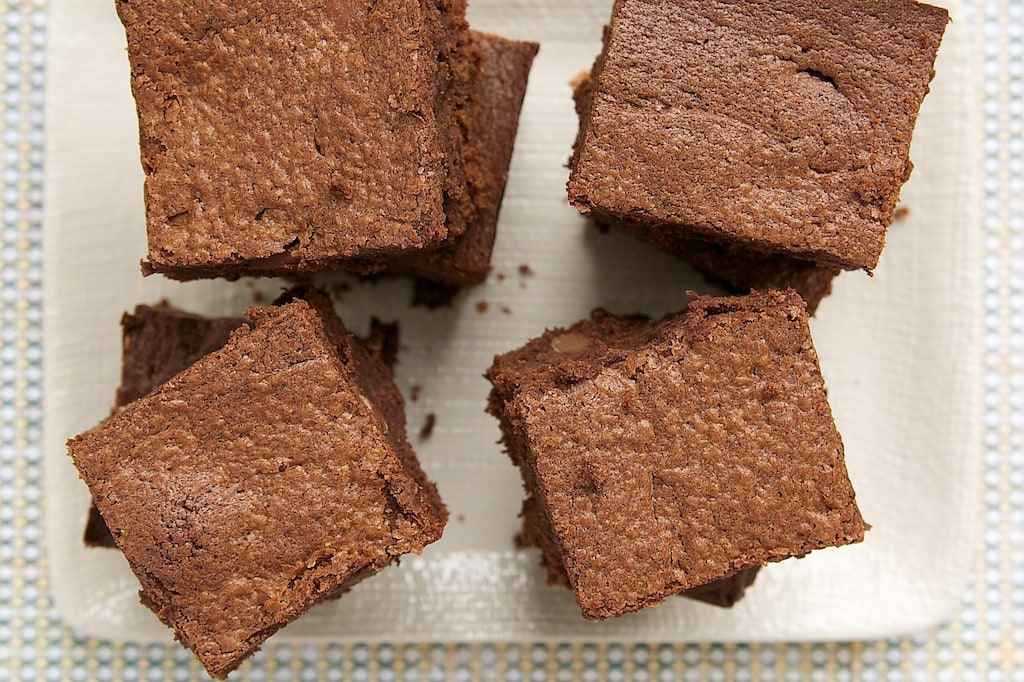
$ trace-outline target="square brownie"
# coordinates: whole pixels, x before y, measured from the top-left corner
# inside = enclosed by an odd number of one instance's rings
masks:
[[[441,536],[448,515],[433,484],[426,479],[406,438],[403,403],[387,369],[345,330],[325,295],[307,289],[273,307],[248,309],[255,326],[236,328],[227,344],[68,443],[69,452],[120,548],[142,584],[141,599],[193,650],[211,675],[222,679],[274,632],[307,611],[315,603],[334,596],[409,552],[418,552]]]
[[[610,219],[606,216],[592,215],[592,223],[603,232],[613,228],[625,232],[670,254],[689,264],[702,274],[708,282],[733,294],[743,295],[753,290],[781,289],[792,288],[799,293],[807,305],[809,314],[813,315],[822,299],[831,292],[832,281],[841,271],[840,267],[794,258],[784,254],[759,250],[734,242],[714,242],[694,237],[678,230],[670,230],[656,225]],[[577,114],[583,116],[588,106],[593,81],[588,74],[583,74],[575,85],[574,92]]]
[[[918,111],[932,78],[935,55],[948,20],[947,10],[908,0],[881,3],[870,0],[846,0],[827,6],[807,0],[766,3],[749,0],[617,0],[593,74],[594,86],[584,110],[570,168],[568,199],[580,212],[720,242],[729,242],[849,269],[871,269],[876,266],[901,188],[911,171],[909,148]]]
[[[292,3],[281,0],[230,2],[218,0],[197,5],[179,0],[120,0],[116,5],[127,34],[133,89],[138,111],[145,190],[149,261],[143,268],[181,279],[306,271],[432,246],[463,231],[469,217],[462,143],[473,127],[461,112],[468,94],[467,80],[476,57],[469,43],[464,0],[395,0]]]
[[[560,565],[586,619],[600,620],[660,603],[663,599],[766,563],[803,555],[815,549],[861,541],[866,530],[845,467],[842,441],[834,425],[800,296],[788,289],[737,297],[696,298],[686,310],[655,323],[640,317],[622,318],[601,311],[566,329],[553,329],[519,349],[497,357],[486,375],[493,385],[487,410],[500,420],[504,442],[541,517],[533,526],[549,529],[547,566]]]
[[[209,318],[185,312],[163,301],[153,306],[142,304],[122,316],[122,363],[121,382],[116,393],[114,411],[149,393],[161,384],[209,353],[222,347],[228,340],[230,332],[246,323],[241,318]],[[85,543],[90,546],[114,547],[114,539],[94,504],[90,508],[84,536]]]
[[[511,40],[471,30],[471,44],[478,49],[479,61],[474,71],[470,90],[472,94],[467,109],[474,119],[476,134],[472,141],[473,152],[466,157],[468,192],[474,213],[464,233],[446,240],[441,246],[390,259],[387,270],[390,274],[409,275],[450,287],[464,287],[483,282],[489,272],[498,216],[504,193],[521,109],[531,66],[539,46],[535,43]]]

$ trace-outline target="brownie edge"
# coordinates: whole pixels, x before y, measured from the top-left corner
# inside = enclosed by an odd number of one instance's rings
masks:
[[[478,49],[480,58],[472,82],[471,111],[475,120],[475,137],[466,161],[469,195],[475,209],[466,231],[457,237],[449,238],[439,246],[388,260],[386,273],[413,276],[424,282],[453,287],[465,287],[484,282],[489,271],[499,213],[505,190],[522,105],[533,60],[539,48],[537,43],[511,40],[477,31],[470,31],[472,44]]]

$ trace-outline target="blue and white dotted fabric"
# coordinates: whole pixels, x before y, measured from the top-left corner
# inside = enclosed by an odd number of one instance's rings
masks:
[[[1024,3],[1020,0],[967,1],[962,19],[971,25],[980,84],[984,152],[983,226],[984,328],[984,408],[983,543],[958,616],[947,624],[912,637],[867,642],[787,645],[573,644],[546,642],[529,645],[405,644],[270,646],[257,654],[233,676],[240,680],[472,680],[703,680],[955,680],[1024,681],[1024,275]],[[178,646],[124,644],[77,637],[61,623],[49,592],[45,551],[42,544],[41,443],[45,397],[42,393],[42,244],[46,1],[5,2],[3,9],[3,163],[0,364],[0,680],[184,680],[207,679],[192,655]]]

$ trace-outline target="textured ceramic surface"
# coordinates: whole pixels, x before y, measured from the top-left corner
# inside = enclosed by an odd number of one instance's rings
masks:
[[[609,3],[475,0],[470,15],[474,27],[542,42],[526,99],[489,281],[438,312],[408,306],[410,287],[402,281],[340,289],[339,310],[353,329],[364,330],[371,315],[401,321],[402,345],[396,379],[407,397],[419,386],[419,399],[406,405],[414,445],[453,513],[443,541],[358,587],[341,601],[318,607],[272,641],[724,641],[859,639],[920,630],[953,614],[961,600],[976,547],[982,412],[980,366],[981,273],[976,113],[965,24],[954,21],[942,46],[935,81],[921,114],[912,153],[916,169],[902,196],[910,214],[895,224],[876,276],[845,273],[812,326],[863,514],[874,526],[865,544],[768,567],[742,603],[729,612],[679,599],[656,609],[601,624],[583,622],[568,592],[545,586],[536,555],[512,548],[521,492],[518,477],[497,444],[498,425],[483,412],[488,386],[480,376],[494,354],[515,347],[547,326],[571,323],[599,304],[614,311],[659,314],[685,306],[687,289],[707,290],[699,278],[673,260],[619,235],[602,236],[586,226],[564,200],[565,164],[576,128],[568,81],[593,62]],[[136,127],[121,29],[108,0],[56,0],[50,7],[45,254],[45,530],[53,595],[60,614],[76,633],[121,640],[169,641],[169,633],[136,600],[137,583],[119,554],[83,548],[79,539],[89,496],[64,453],[63,441],[107,415],[118,376],[120,315],[126,308],[165,297],[181,307],[205,313],[234,313],[280,289],[275,281],[179,283],[139,276],[138,261],[145,251]],[[438,424],[426,441],[414,436],[430,412]]]

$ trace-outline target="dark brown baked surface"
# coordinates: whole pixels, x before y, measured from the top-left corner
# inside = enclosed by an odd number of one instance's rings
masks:
[[[242,318],[210,318],[184,311],[163,301],[154,306],[139,304],[132,313],[124,313],[121,323],[123,332],[121,383],[116,393],[114,411],[153,391],[160,385],[204,356],[222,347],[228,340],[231,331],[246,323]],[[361,341],[368,353],[391,370],[395,364],[398,348],[398,325],[372,318],[369,336]],[[90,505],[83,539],[86,545],[95,547],[116,548],[114,539],[95,505]]]
[[[486,375],[493,385],[488,410],[501,421],[504,445],[522,473],[527,494],[535,498],[583,615],[595,621],[663,602],[665,598],[758,565],[861,540],[867,528],[856,505],[810,335],[804,302],[792,291],[757,293],[742,297],[696,298],[685,311],[655,323],[642,318],[620,318],[601,311],[569,328],[551,330],[517,350],[497,357]]]
[[[831,8],[809,0],[759,3],[743,0],[616,0],[604,50],[594,66],[594,91],[583,113],[568,182],[569,201],[582,212],[719,241],[728,241],[851,269],[875,267],[902,185],[910,174],[909,147],[918,111],[933,75],[933,62],[949,16],[944,9],[905,0],[882,4],[873,0],[846,0]]]
[[[149,245],[147,270],[184,278],[306,271],[433,245],[465,228],[468,212],[460,114],[473,61],[462,0],[382,0],[378,2],[229,2],[218,0],[197,6],[178,0],[151,2],[121,0],[116,4],[127,33],[133,90],[138,108]]]
[[[558,546],[534,497],[529,497],[524,501],[520,515],[523,520],[522,529],[516,538],[516,544],[521,547],[535,547],[541,551],[541,565],[548,573],[547,584],[556,584],[571,589],[571,585],[567,576]],[[680,595],[725,608],[730,608],[744,596],[746,589],[752,585],[761,566],[752,566],[729,576],[680,592]]]
[[[476,122],[472,153],[466,157],[469,196],[475,211],[463,235],[447,238],[441,246],[389,260],[388,273],[405,274],[453,287],[463,287],[483,282],[489,271],[497,221],[505,189],[522,104],[533,59],[539,47],[536,43],[516,41],[476,31],[470,31],[471,44],[478,49],[479,61],[472,80],[470,109]]]
[[[433,485],[426,479],[406,438],[403,403],[388,370],[347,333],[324,295],[304,289],[275,307],[248,309],[255,328],[237,328],[227,344],[69,443],[69,452],[142,586],[140,597],[198,657],[211,675],[222,679],[269,636],[323,599],[329,598],[408,552],[417,552],[440,537],[448,515]]]
[[[143,304],[136,306],[135,311],[122,315],[122,365],[121,382],[116,392],[114,411],[147,394],[158,386],[205,355],[223,346],[227,341],[231,331],[245,323],[241,318],[208,318],[183,311],[170,305],[165,301],[153,306]],[[114,540],[96,507],[91,505],[84,535],[84,543],[91,546],[114,547]]]

